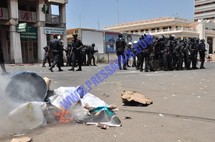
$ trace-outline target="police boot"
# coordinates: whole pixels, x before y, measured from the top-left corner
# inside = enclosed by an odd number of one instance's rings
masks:
[[[201,63],[200,68],[201,69],[205,69],[204,64],[205,63]]]
[[[82,71],[82,69],[80,65],[79,64],[79,68],[75,71]]]

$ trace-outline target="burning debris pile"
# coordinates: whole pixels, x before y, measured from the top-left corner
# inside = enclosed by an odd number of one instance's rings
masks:
[[[115,106],[111,106],[107,104],[102,100],[95,96],[89,93],[84,94],[84,90],[81,86],[75,87],[61,87],[53,91],[49,90],[50,85],[50,81],[48,78],[44,78],[44,79],[35,73],[26,71],[24,72],[20,72],[13,74],[3,81],[1,77],[0,80],[1,82],[5,82],[5,80],[9,80],[5,84],[5,86],[0,85],[1,92],[5,92],[0,94],[0,102],[4,107],[0,111],[0,136],[4,132],[9,133],[10,132],[16,133],[25,130],[33,129],[38,127],[43,126],[50,122],[55,121],[62,123],[67,123],[76,121],[81,122],[87,124],[104,125],[111,126],[121,126],[121,122],[114,112]],[[53,92],[51,95],[47,92]]]

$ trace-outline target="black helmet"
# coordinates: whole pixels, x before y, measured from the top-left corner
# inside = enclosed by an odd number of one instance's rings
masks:
[[[77,37],[78,36],[77,33],[73,33],[73,37]]]
[[[205,40],[203,39],[199,40],[202,42],[205,42]]]
[[[92,43],[93,48],[95,45],[95,43]]]
[[[124,34],[120,33],[119,32],[118,37],[123,37],[123,35]]]

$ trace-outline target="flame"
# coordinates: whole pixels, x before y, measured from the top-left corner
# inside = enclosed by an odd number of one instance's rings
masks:
[[[60,111],[55,113],[54,115],[59,122],[62,123],[68,123],[74,120],[72,119],[68,110],[60,110]]]

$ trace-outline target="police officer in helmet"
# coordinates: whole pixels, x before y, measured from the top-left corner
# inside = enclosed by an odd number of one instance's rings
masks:
[[[120,71],[122,69],[121,64],[121,56],[123,59],[123,70],[127,70],[126,65],[126,61],[124,52],[126,47],[126,43],[123,37],[123,35],[121,32],[119,35],[118,33],[118,38],[116,42],[116,54],[118,58],[118,64]]]
[[[78,37],[77,33],[74,33],[73,36],[73,40],[71,45],[72,47],[71,53],[72,57],[72,68],[68,70],[70,71],[74,71],[74,68],[76,64],[76,59],[78,62],[78,69],[75,71],[82,71],[82,66],[81,68],[82,64],[82,56],[81,52],[82,54],[83,43],[76,37]]]

